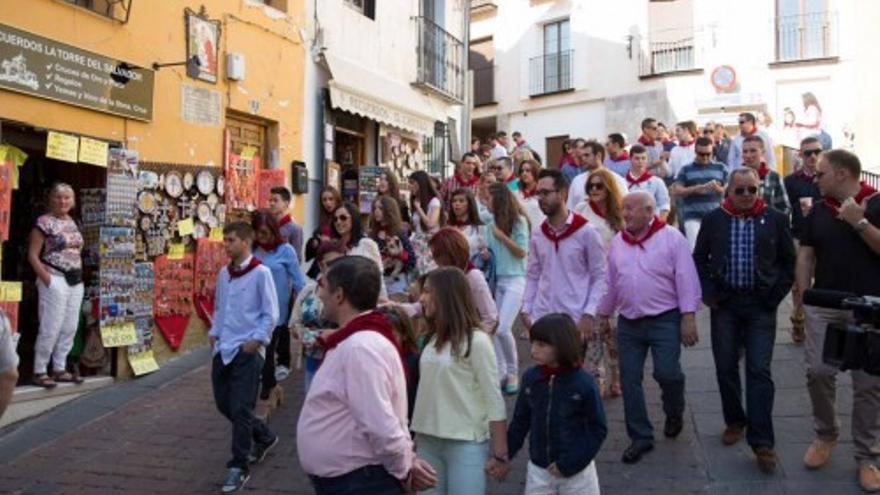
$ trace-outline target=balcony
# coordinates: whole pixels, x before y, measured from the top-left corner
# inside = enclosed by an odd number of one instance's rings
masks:
[[[128,22],[131,10],[131,5],[133,0],[60,0],[66,3],[75,5],[123,24]]]
[[[494,83],[495,67],[491,65],[472,69],[474,74],[473,81],[473,106],[476,107],[498,103],[496,102],[494,92]]]
[[[443,97],[456,103],[462,103],[464,99],[465,60],[464,47],[462,42],[429,19],[424,17],[416,17],[417,31],[417,41],[418,73],[415,85],[429,90]]]
[[[658,42],[648,43],[648,49],[642,49],[639,62],[639,78],[648,78],[671,74],[698,70],[695,59],[695,43],[693,37],[683,40],[668,42]]]
[[[537,96],[573,90],[573,50],[558,52],[531,58],[529,71],[530,77],[530,96]]]
[[[837,31],[837,12],[819,12],[809,14],[782,16],[775,19],[776,44],[775,63],[783,63],[837,58],[838,54]]]

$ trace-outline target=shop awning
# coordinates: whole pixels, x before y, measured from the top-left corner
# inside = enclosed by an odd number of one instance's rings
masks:
[[[411,87],[339,57],[324,52],[324,57],[333,78],[329,81],[331,103],[333,107],[359,115],[391,126],[422,135],[433,135],[435,120],[445,121],[447,117],[438,115],[429,99]]]

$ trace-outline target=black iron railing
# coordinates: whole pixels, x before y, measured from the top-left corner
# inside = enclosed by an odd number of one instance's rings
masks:
[[[418,74],[416,84],[423,86],[457,102],[462,102],[464,98],[464,73],[465,61],[464,46],[461,41],[430,19],[425,17],[416,17],[417,31]]]
[[[837,12],[819,12],[810,14],[781,16],[775,19],[776,43],[776,61],[781,62],[827,58],[837,56]]]
[[[534,57],[530,60],[530,95],[533,96],[558,92],[573,89],[573,49],[556,53],[546,54],[542,56]]]
[[[650,76],[696,69],[695,45],[693,37],[687,39],[670,42],[658,42],[648,43],[648,48],[641,53],[639,72],[640,77]]]
[[[880,174],[872,172],[866,171],[861,171],[861,180],[865,182],[869,185],[876,189],[880,189]]]

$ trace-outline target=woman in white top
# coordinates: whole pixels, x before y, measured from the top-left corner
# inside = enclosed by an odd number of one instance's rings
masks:
[[[487,249],[486,226],[480,218],[476,199],[468,189],[458,189],[451,194],[450,202],[447,215],[449,219],[449,225],[456,228],[467,238],[469,247],[469,259],[472,259],[475,255],[483,253]]]
[[[414,171],[409,177],[410,201],[410,207],[412,219],[412,234],[411,241],[417,257],[416,273],[422,275],[436,267],[427,244],[428,239],[443,225],[444,218],[442,204],[439,194],[430,177],[425,171]]]
[[[507,464],[506,412],[504,401],[498,386],[498,375],[491,337],[479,329],[480,323],[465,274],[458,267],[443,267],[432,271],[427,277],[420,299],[429,327],[419,366],[419,381],[411,427],[415,433],[419,455],[435,468],[438,480],[436,487],[423,493],[434,495],[453,495],[482,494],[486,492],[486,467],[490,458]]]
[[[601,236],[606,253],[609,248],[612,239],[623,227],[622,209],[621,205],[623,193],[618,188],[612,172],[606,169],[600,169],[590,174],[586,184],[587,192],[587,199],[581,202],[575,207],[575,211],[585,217]],[[600,333],[604,346],[603,360],[605,366],[599,365],[595,371],[600,392],[604,395],[608,393],[615,397],[621,395],[618,364],[618,357],[616,341],[616,320],[612,320],[610,325],[600,328]],[[609,376],[609,389],[605,390],[605,367]],[[593,363],[587,356],[586,362]]]
[[[520,164],[517,173],[519,179],[517,188],[514,194],[522,206],[532,226],[540,225],[546,217],[540,208],[537,195],[537,177],[541,167],[537,161],[532,159],[525,159]]]
[[[347,248],[347,255],[357,255],[366,257],[374,261],[381,272],[384,269],[380,250],[376,242],[364,235],[361,219],[358,209],[351,203],[345,202],[334,212],[333,223],[333,233],[335,238],[341,239]],[[387,292],[383,278],[381,286],[380,298],[387,298]]]

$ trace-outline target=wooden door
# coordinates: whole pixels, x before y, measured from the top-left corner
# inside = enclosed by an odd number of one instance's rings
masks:
[[[266,164],[266,145],[267,128],[264,124],[254,121],[242,119],[235,117],[227,117],[226,122],[230,138],[230,152],[237,154],[241,154],[242,150],[247,147],[253,147],[256,151],[253,156],[258,157],[261,164]]]
[[[550,168],[558,168],[560,162],[563,156],[563,143],[569,139],[568,134],[563,136],[555,136],[546,138],[545,167]]]

